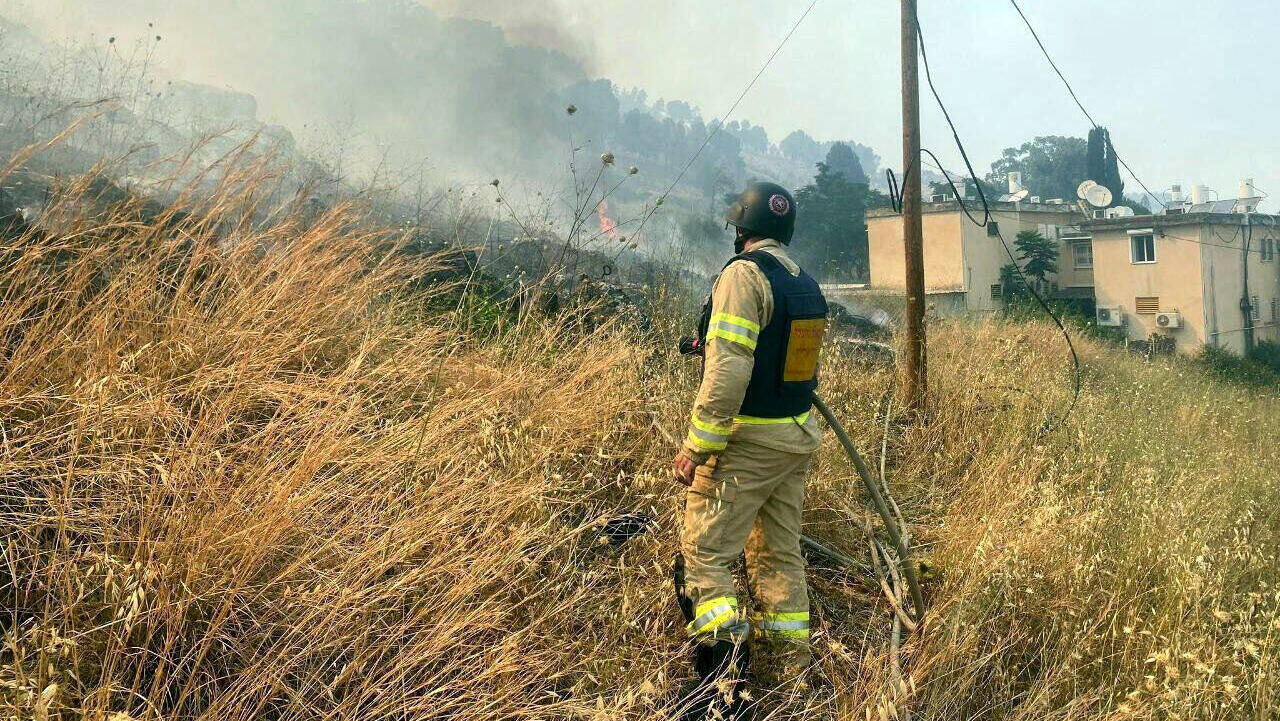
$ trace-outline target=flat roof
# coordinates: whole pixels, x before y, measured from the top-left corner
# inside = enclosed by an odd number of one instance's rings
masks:
[[[1079,212],[1072,203],[1053,204],[1021,202],[1023,203],[989,201],[988,205],[991,210],[1005,212],[1010,211],[1040,213],[1069,214]],[[963,213],[963,210],[955,200],[939,203],[922,203],[922,212],[926,214],[935,213]],[[867,219],[876,218],[896,217],[902,215],[891,208],[875,208],[867,210],[866,215]],[[981,202],[974,198],[966,200],[966,206],[975,217],[982,212]]]
[[[1078,225],[1086,233],[1093,231],[1126,230],[1137,228],[1157,228],[1178,226],[1211,224],[1237,226],[1244,224],[1245,215],[1238,213],[1220,213],[1198,212],[1160,215],[1140,215],[1118,218],[1082,220]],[[1280,215],[1254,213],[1249,216],[1255,225],[1280,225]]]

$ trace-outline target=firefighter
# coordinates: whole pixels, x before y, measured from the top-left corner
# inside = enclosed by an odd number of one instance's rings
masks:
[[[676,479],[688,488],[680,555],[676,558],[675,578],[677,597],[695,647],[695,664],[700,690],[690,697],[688,718],[705,718],[722,698],[730,716],[743,707],[738,691],[749,663],[748,639],[754,631],[756,651],[768,651],[764,659],[798,679],[809,664],[809,609],[800,537],[805,477],[821,437],[811,405],[817,382],[818,355],[826,325],[827,305],[817,283],[788,256],[786,249],[793,236],[797,210],[792,193],[773,183],[754,183],[743,192],[728,212],[727,225],[735,228],[735,254],[714,281],[700,320],[698,339],[685,349],[704,355],[703,374],[686,438],[674,461]],[[753,608],[751,614],[739,603],[730,566],[745,549]]]

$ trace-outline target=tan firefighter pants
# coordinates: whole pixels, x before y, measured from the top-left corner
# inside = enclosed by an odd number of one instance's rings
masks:
[[[807,655],[809,631],[808,602],[804,563],[800,543],[805,476],[811,463],[811,453],[788,453],[745,441],[731,440],[727,448],[697,471],[686,498],[682,552],[685,558],[687,590],[695,605],[695,618],[687,627],[693,638],[744,641],[754,625],[769,641],[782,641]],[[754,624],[740,611],[730,566],[744,550],[755,609]]]

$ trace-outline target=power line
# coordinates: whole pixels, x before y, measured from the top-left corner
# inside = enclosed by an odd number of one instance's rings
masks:
[[[649,219],[653,216],[669,194],[676,187],[712,140],[726,124],[741,102],[753,88],[820,0],[813,0],[799,17],[788,32],[766,60],[758,72],[747,85],[718,123],[707,135],[697,150],[688,160],[677,176],[660,196],[652,208],[647,212],[633,236],[638,238]]]
[[[1050,54],[1033,26],[1018,4],[1016,0],[1009,0],[1018,13],[1035,40],[1045,58],[1064,85],[1076,105],[1095,128],[1101,128],[1081,102],[1075,91]],[[1163,207],[1168,208],[1167,204],[1154,194],[1112,146],[1112,152],[1118,161],[1140,185],[1146,193]]]
[[[961,202],[962,208],[971,221],[980,227],[989,227],[994,230],[1011,262],[1013,268],[1024,285],[1040,307],[1053,321],[1063,336],[1072,360],[1073,370],[1073,390],[1072,399],[1067,409],[1055,422],[1052,413],[1040,430],[1042,436],[1063,426],[1078,403],[1082,388],[1082,372],[1080,360],[1070,334],[1063,321],[1029,281],[997,224],[991,225],[991,210],[984,191],[953,121],[933,82],[921,26],[917,15],[915,21],[921,56],[928,85],[953,133],[953,137],[970,176],[974,182],[983,207],[983,221],[978,223]],[[955,191],[955,185],[944,169],[944,176]],[[940,167],[942,163],[928,150],[929,154]]]

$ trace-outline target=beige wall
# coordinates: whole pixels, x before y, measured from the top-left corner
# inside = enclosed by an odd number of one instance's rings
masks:
[[[1207,336],[1204,342],[1233,350],[1238,353],[1244,351],[1244,316],[1239,306],[1243,291],[1242,243],[1245,232],[1238,226],[1216,224],[1200,228],[1200,237],[1213,244],[1202,247],[1204,261],[1202,281],[1208,299],[1205,310]],[[1251,296],[1257,296],[1260,307],[1258,320],[1253,323],[1255,341],[1280,341],[1280,332],[1271,312],[1272,298],[1280,305],[1280,260],[1264,261],[1260,252],[1249,252],[1249,291]],[[1251,250],[1259,251],[1264,238],[1280,239],[1280,230],[1272,227],[1254,225],[1252,229]],[[1168,229],[1168,234],[1195,237],[1176,227]]]
[[[1208,224],[1174,225],[1155,229],[1156,263],[1138,265],[1131,262],[1129,233],[1124,229],[1093,230],[1097,305],[1120,306],[1126,315],[1127,336],[1132,340],[1144,340],[1157,331],[1154,315],[1135,313],[1136,296],[1158,296],[1161,311],[1179,310],[1183,327],[1169,332],[1181,352],[1194,352],[1207,342],[1241,354],[1244,349],[1243,318],[1239,305],[1242,294],[1242,235],[1238,226],[1228,221]],[[1255,325],[1255,340],[1280,340],[1275,321],[1271,317],[1271,298],[1280,303],[1280,273],[1277,261],[1265,261],[1254,251],[1250,256],[1250,293],[1259,297],[1261,317]],[[1255,228],[1252,246],[1257,250],[1268,233],[1280,239],[1280,232],[1265,227]]]
[[[1059,247],[1059,272],[1056,277],[1061,289],[1074,288],[1093,288],[1095,284],[1093,267],[1077,268],[1075,264],[1073,242],[1062,241]],[[1087,235],[1082,233],[1072,233],[1072,235]]]
[[[965,220],[962,212],[948,213],[927,213],[923,215],[925,278],[926,292],[953,292],[965,290],[963,270],[960,220]],[[871,289],[905,291],[905,259],[903,241],[903,221],[900,215],[867,218]]]
[[[926,292],[930,294],[964,292],[963,308],[972,311],[990,311],[1000,308],[1001,302],[991,298],[991,286],[999,282],[999,269],[1010,261],[998,238],[989,235],[986,228],[975,225],[958,208],[939,212],[926,212],[923,216],[925,276]],[[905,290],[905,273],[901,215],[888,215],[867,218],[871,289],[901,292]],[[1015,212],[1010,209],[996,211],[995,219],[1011,249],[1017,233],[1023,230],[1037,230],[1041,224],[1063,225],[1076,222],[1070,211],[1056,212],[1034,211]]]
[[[1155,315],[1137,314],[1135,307],[1135,298],[1151,296],[1159,298],[1159,311],[1180,311],[1183,327],[1171,333],[1179,350],[1191,350],[1202,345],[1205,333],[1202,294],[1200,244],[1174,239],[1155,232],[1156,263],[1134,264],[1131,259],[1130,248],[1131,237],[1124,228],[1093,231],[1095,295],[1098,306],[1119,306],[1124,313],[1128,338],[1132,340],[1144,340],[1159,330],[1155,324]],[[1194,226],[1178,227],[1177,234],[1198,241],[1200,231]]]

